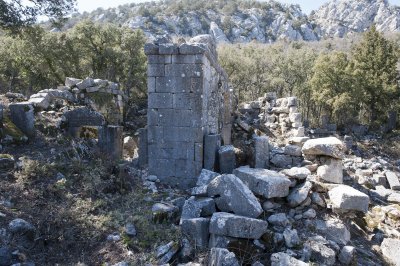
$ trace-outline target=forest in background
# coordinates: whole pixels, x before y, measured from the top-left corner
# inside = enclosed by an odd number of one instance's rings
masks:
[[[373,28],[366,33],[342,39],[326,40],[318,42],[279,42],[272,44],[249,43],[249,44],[220,45],[218,49],[220,63],[227,72],[239,102],[255,100],[267,92],[276,91],[279,97],[298,96],[302,115],[313,125],[317,125],[321,115],[327,115],[340,126],[359,123],[364,124],[379,125],[386,122],[389,111],[399,111],[398,63],[399,55],[398,51],[399,35],[385,36]],[[0,92],[4,93],[8,91],[19,92],[29,95],[43,89],[54,87],[63,83],[67,76],[83,78],[88,76],[118,82],[129,97],[131,104],[146,97],[146,58],[143,52],[143,47],[146,39],[142,31],[110,24],[99,24],[89,21],[82,21],[66,32],[49,32],[38,26],[27,28],[17,34],[1,34],[0,39]]]

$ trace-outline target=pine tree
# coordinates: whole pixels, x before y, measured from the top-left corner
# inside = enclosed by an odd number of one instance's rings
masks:
[[[353,49],[353,62],[352,73],[355,79],[355,86],[362,92],[359,99],[366,109],[368,116],[369,122],[373,123],[383,119],[392,106],[399,98],[399,90],[397,82],[397,65],[398,59],[397,50],[394,44],[388,40],[377,30],[373,25],[370,30],[365,34],[363,40]]]

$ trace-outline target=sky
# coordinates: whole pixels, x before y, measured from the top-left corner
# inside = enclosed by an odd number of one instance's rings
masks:
[[[77,0],[78,5],[77,6],[79,12],[83,12],[86,11],[90,12],[100,7],[106,8],[115,7],[122,4],[131,3],[145,2],[145,0],[111,0],[113,1],[107,0]],[[281,2],[295,4],[299,4],[304,12],[308,14],[313,10],[318,8],[329,0],[277,0]],[[390,3],[400,6],[400,0],[389,0]]]

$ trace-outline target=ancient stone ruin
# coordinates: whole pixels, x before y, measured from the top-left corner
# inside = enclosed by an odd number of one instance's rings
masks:
[[[155,43],[146,45],[145,52],[148,58],[148,118],[147,135],[143,141],[147,142],[145,150],[141,152],[142,156],[147,153],[150,174],[156,175],[162,181],[168,184],[184,188],[192,187],[205,164],[213,169],[216,162],[216,152],[220,143],[227,145],[231,143],[231,133],[232,94],[229,87],[226,74],[218,64],[214,41],[208,35],[193,38],[190,43],[184,43],[180,45],[171,43]]]

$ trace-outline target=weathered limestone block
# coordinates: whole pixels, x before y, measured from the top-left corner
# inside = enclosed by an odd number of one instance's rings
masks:
[[[221,146],[218,152],[219,164],[219,169],[222,174],[231,174],[235,168],[236,164],[236,160],[234,147],[231,145],[227,145],[225,146]]]
[[[213,199],[211,198],[198,198],[192,197],[187,200],[186,200],[182,209],[181,221],[188,219],[204,217],[211,216],[215,211],[216,213],[215,203]]]
[[[221,144],[221,136],[218,134],[215,134],[211,135],[205,135],[204,140],[204,168],[212,171],[216,169],[218,150]]]
[[[290,180],[283,175],[276,172],[264,169],[257,169],[246,167],[241,167],[234,170],[234,174],[241,180],[242,180],[244,184],[248,186],[251,191],[258,195],[263,196],[268,199],[278,197],[286,197],[289,193]]]
[[[210,233],[213,234],[234,237],[250,239],[259,239],[263,234],[267,232],[268,228],[268,223],[267,221],[250,218],[222,212],[212,214],[214,215],[211,217],[210,226]]]
[[[310,170],[304,167],[292,167],[294,168],[286,169],[282,170],[281,173],[291,178],[294,178],[302,180],[306,178],[307,178],[307,176],[311,175],[311,174]]]
[[[301,147],[300,147],[296,145],[288,145],[286,146],[285,147],[284,152],[286,155],[295,156],[299,157],[302,156],[302,152]]]
[[[95,85],[94,79],[87,77],[89,78],[87,78],[76,84],[76,87],[80,90],[84,90],[90,87],[96,86]]]
[[[192,219],[186,219],[182,220],[181,227],[182,234],[190,241],[195,248],[201,249],[205,249],[208,247],[209,239],[209,232],[210,218],[194,218]]]
[[[71,87],[71,88],[75,86],[79,83],[83,81],[80,79],[78,79],[70,77],[66,77],[65,84],[65,86],[70,87]]]
[[[311,139],[306,141],[303,146],[302,149],[303,154],[308,155],[320,155],[327,156],[339,159],[343,159],[344,158],[344,154],[345,148],[343,143],[338,139],[334,137],[329,137],[327,138]]]
[[[345,185],[339,185],[328,192],[329,197],[334,207],[344,210],[354,210],[361,211],[365,213],[368,211],[369,200],[369,196],[349,186]]]
[[[234,175],[230,174],[228,175],[222,175],[217,177],[210,182],[208,186],[207,192],[209,197],[215,197],[215,201],[218,208],[223,211],[229,212],[231,211],[239,215],[243,215],[249,217],[258,217],[262,212],[262,208],[258,200],[246,185],[238,178]]]
[[[240,265],[234,253],[222,248],[212,248],[209,255],[208,262],[207,266],[238,266]]]
[[[312,186],[311,182],[307,181],[304,183],[299,185],[292,189],[292,190],[287,198],[287,200],[290,206],[292,207],[296,207],[298,206],[306,200],[312,187]]]
[[[400,255],[399,257],[400,251],[400,241],[399,239],[385,238],[381,244],[381,247],[382,253],[389,263],[390,263],[397,266],[400,265]]]
[[[255,152],[254,157],[255,163],[255,168],[267,168],[269,165],[269,138],[265,136],[260,136],[262,137],[255,137],[254,140]]]
[[[22,102],[18,103],[13,103],[9,105],[10,114],[10,118],[13,123],[27,136],[32,138],[35,134],[34,121],[35,123],[34,110],[34,109],[31,103],[25,102]]]
[[[122,158],[123,150],[123,127],[121,126],[114,126],[110,125],[108,126],[104,126],[99,128],[99,134],[98,143],[101,151],[105,154],[111,159],[116,161],[121,159]]]
[[[398,175],[394,172],[389,171],[385,173],[386,177],[387,180],[389,184],[391,189],[394,190],[400,190],[400,183]]]
[[[318,177],[319,177],[325,181],[333,183],[342,184],[343,182],[343,170],[342,161],[333,158],[329,158],[325,161],[324,165],[318,167],[317,172]]]

